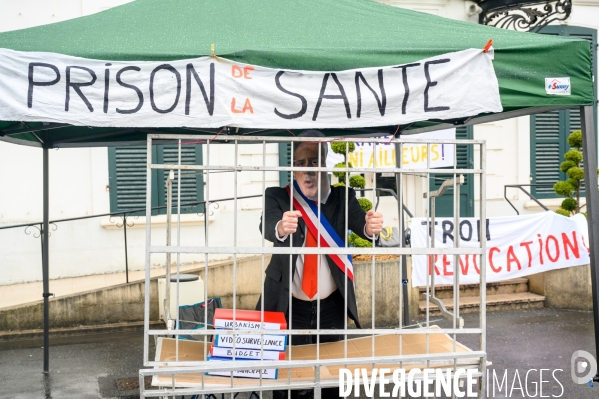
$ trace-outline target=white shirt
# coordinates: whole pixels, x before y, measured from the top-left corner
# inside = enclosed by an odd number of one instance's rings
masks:
[[[318,267],[318,291],[314,298],[309,298],[302,289],[302,284],[304,264],[304,254],[299,254],[296,263],[296,267],[292,283],[292,296],[303,301],[312,301],[317,299],[319,293],[321,300],[326,298],[338,289],[334,280],[327,260],[325,255],[320,255]],[[275,227],[275,236],[280,241],[285,241],[289,235],[287,235],[280,237],[278,233],[278,227],[279,221]],[[321,199],[321,203],[325,204],[331,193],[330,186],[328,192]],[[303,246],[305,246],[306,239],[304,238]]]

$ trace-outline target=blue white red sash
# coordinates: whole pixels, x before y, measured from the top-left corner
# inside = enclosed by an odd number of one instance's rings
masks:
[[[318,207],[315,201],[309,199],[303,195],[296,181],[294,181],[293,203],[295,208],[301,213],[306,225],[314,237],[318,237],[319,231],[318,225],[320,228],[320,247],[341,248],[345,247],[345,243],[329,223],[325,216],[321,214],[320,220],[318,217]],[[347,254],[330,254],[329,256],[333,261],[343,272],[347,274],[348,277],[353,283],[354,279],[352,261],[351,255]],[[288,184],[285,188],[290,196],[290,187]]]

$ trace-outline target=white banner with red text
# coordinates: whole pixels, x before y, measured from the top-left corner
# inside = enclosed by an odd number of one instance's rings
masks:
[[[487,219],[485,235],[487,240],[485,257],[486,265],[486,282],[492,282],[515,278],[556,269],[589,264],[589,249],[587,219],[581,214],[568,218],[549,211],[538,214],[508,217],[496,217]],[[480,248],[479,238],[481,234],[480,221],[475,218],[461,218],[457,229],[452,218],[435,218],[435,248],[453,248],[455,235],[459,235],[459,248]],[[412,287],[425,286],[432,273],[435,272],[435,284],[453,284],[455,270],[454,263],[454,255],[413,255],[412,260]],[[458,268],[460,284],[468,284],[479,283],[481,262],[478,255],[459,255]],[[431,248],[429,233],[430,222],[423,218],[415,218],[410,221],[411,248]]]
[[[218,128],[225,126],[284,129],[337,128],[403,125],[417,121],[452,119],[502,111],[497,79],[493,67],[493,48],[488,52],[478,49],[470,49],[436,56],[407,64],[364,68],[341,71],[309,71],[277,69],[239,63],[219,57],[206,57],[184,60],[158,62],[94,60],[53,53],[27,52],[0,49],[0,120],[19,121],[53,122],[102,127],[191,127]]]

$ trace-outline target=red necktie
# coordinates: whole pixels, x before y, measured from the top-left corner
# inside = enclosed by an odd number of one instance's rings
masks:
[[[315,296],[318,290],[318,277],[317,273],[318,261],[318,254],[304,254],[304,265],[302,283],[302,291],[311,299]],[[305,247],[317,247],[317,240],[310,230],[306,229],[307,231]]]

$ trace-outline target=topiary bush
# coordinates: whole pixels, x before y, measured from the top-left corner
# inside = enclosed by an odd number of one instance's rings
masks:
[[[363,239],[356,234],[356,233],[352,232],[349,236],[348,241],[350,245],[350,246],[363,248],[367,248],[372,247],[372,245],[371,241]]]
[[[574,162],[578,166],[582,160],[583,156],[581,151],[577,149],[571,149],[564,154],[564,158],[568,161]]]
[[[562,172],[566,173],[568,170],[569,169],[576,166],[576,163],[571,161],[565,161],[561,163],[560,168]]]
[[[581,130],[577,130],[572,132],[568,138],[568,144],[572,147],[581,149],[582,147],[582,134]]]
[[[349,183],[350,187],[363,189],[365,186],[366,182],[364,177],[360,175],[352,175],[354,176],[350,176]]]
[[[347,180],[348,172],[333,172],[333,175],[339,179],[339,183],[332,185],[335,187],[341,187],[345,186],[346,181],[349,180],[349,187],[363,189],[366,184],[365,178],[360,175],[352,175]],[[351,142],[332,142],[331,147],[332,151],[345,157],[347,153],[352,153],[355,149],[355,143]],[[359,237],[355,232],[349,233],[348,242],[350,246],[367,248],[368,247],[373,247],[371,241],[365,240]],[[362,209],[367,212],[373,208],[372,202],[366,198],[358,198],[358,201]],[[336,168],[345,168],[347,163],[344,161],[333,166]],[[352,164],[348,162],[347,167],[352,168]]]
[[[349,143],[349,148],[347,151],[349,153],[353,152],[355,149],[355,143],[353,142],[333,142],[332,141],[331,146],[332,151],[338,154],[344,155],[346,154],[346,147]]]
[[[566,197],[562,202],[560,209],[556,210],[558,214],[569,217],[573,213],[580,213],[580,191],[582,183],[584,180],[584,170],[579,166],[583,159],[582,148],[582,133],[579,129],[571,133],[568,138],[568,143],[572,148],[564,154],[565,161],[560,164],[560,170],[566,174],[568,179],[564,181],[559,181],[554,184],[553,189],[559,195]]]
[[[566,181],[558,181],[558,182],[554,184],[553,188],[555,192],[559,195],[563,196],[570,197],[576,188],[572,186],[570,182]]]
[[[561,208],[566,211],[571,212],[575,210],[576,206],[576,202],[574,199],[570,198],[567,198],[563,200],[561,204]]]
[[[363,198],[358,198],[358,201],[361,207],[364,211],[365,212],[367,212],[372,209],[373,205],[371,201],[366,198],[362,197]]]
[[[333,175],[337,177],[338,177],[339,181],[344,183],[345,181],[346,172],[333,172]],[[344,168],[346,167],[346,163],[344,162],[340,162],[333,166],[336,168]],[[347,166],[348,168],[352,168],[353,167],[351,163],[349,162],[348,161]]]

